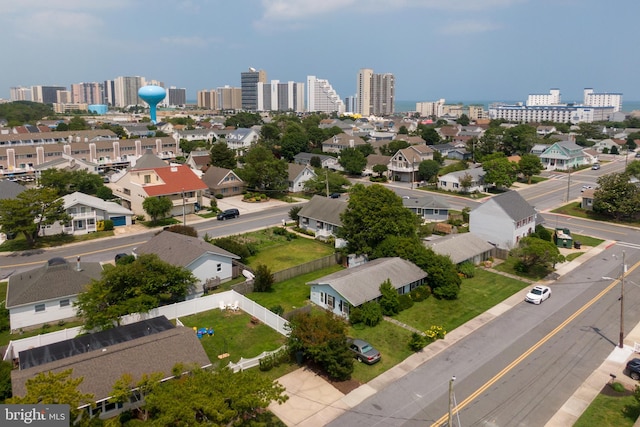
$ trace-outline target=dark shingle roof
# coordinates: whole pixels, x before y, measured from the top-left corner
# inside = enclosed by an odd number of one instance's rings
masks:
[[[53,258],[41,267],[10,276],[7,292],[6,308],[8,308],[58,298],[73,296],[83,292],[92,279],[100,279],[103,267],[97,262],[80,262],[80,271],[78,271],[76,262],[71,263],[61,258]]]
[[[211,253],[235,259],[241,258],[234,254],[200,239],[168,231],[163,231],[142,245],[136,248],[135,252],[138,254],[155,254],[162,260],[174,266],[186,267],[206,253]]]
[[[322,196],[315,195],[309,202],[305,204],[298,214],[299,217],[304,217],[322,221],[334,225],[342,225],[340,217],[341,213],[347,208],[347,203],[337,199],[333,199]]]
[[[150,169],[163,167],[167,167],[169,165],[163,160],[154,154],[151,149],[146,149],[145,153],[137,160],[135,165],[129,169]]]
[[[440,255],[449,256],[453,263],[457,264],[470,259],[481,254],[492,250],[494,246],[472,233],[460,233],[458,234],[453,234],[425,242],[425,246],[430,247],[435,253]]]
[[[517,221],[536,215],[536,210],[516,191],[506,191],[506,192],[493,197],[490,201],[492,201],[502,208],[512,220]]]
[[[0,180],[0,199],[15,199],[19,194],[23,192],[26,188],[19,184],[15,182],[6,179],[4,180]]]

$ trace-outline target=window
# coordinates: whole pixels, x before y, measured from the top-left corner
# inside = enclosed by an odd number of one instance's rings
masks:
[[[329,306],[333,308],[335,308],[335,300],[334,296],[327,294],[327,306]]]
[[[68,299],[62,299],[64,300],[60,300],[60,307],[65,307],[70,305],[70,300]]]
[[[216,271],[220,272],[222,270],[222,266],[221,263],[218,263],[216,269]]]
[[[151,181],[151,175],[144,175],[144,182],[145,184],[149,184]]]
[[[36,304],[35,307],[35,312],[44,312],[45,310],[45,304]]]

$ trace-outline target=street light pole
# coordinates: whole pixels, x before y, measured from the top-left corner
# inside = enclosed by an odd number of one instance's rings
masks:
[[[624,348],[624,286],[626,269],[625,258],[625,250],[622,253],[622,269],[621,284],[620,307],[620,321],[619,344],[619,348]]]
[[[186,226],[186,211],[185,200],[185,196],[184,189],[182,190],[183,208],[183,226]]]
[[[448,416],[447,427],[452,427],[453,423],[454,396],[453,385],[453,384],[456,378],[455,376],[452,376],[449,383],[449,407]]]

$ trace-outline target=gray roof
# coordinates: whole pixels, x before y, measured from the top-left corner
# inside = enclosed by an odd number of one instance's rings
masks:
[[[174,266],[186,267],[205,254],[210,253],[234,259],[239,259],[240,257],[223,249],[197,238],[167,231],[163,231],[145,243],[135,249],[136,254],[155,254],[162,260]]]
[[[133,215],[132,211],[114,202],[106,201],[97,197],[96,197],[79,192],[74,192],[74,193],[63,196],[65,210],[78,204],[91,207],[102,210],[111,215]]]
[[[422,197],[416,198],[402,199],[403,205],[408,208],[413,209],[423,208],[444,209],[450,209],[450,204],[446,203],[444,199],[439,197],[430,195],[427,195]]]
[[[296,154],[293,159],[295,163],[308,164],[314,156],[319,158],[321,162],[331,159],[335,159],[335,157],[329,156],[328,155],[311,153],[302,152],[297,154]]]
[[[448,256],[455,265],[456,264],[463,262],[488,251],[492,250],[494,246],[472,233],[461,233],[457,234],[452,234],[432,240],[424,242],[425,246],[430,247],[436,254]]]
[[[389,279],[393,287],[397,289],[406,285],[426,278],[428,274],[411,262],[398,257],[391,258],[380,258],[355,267],[339,271],[307,283],[307,285],[329,285],[348,301],[352,306],[358,306],[381,296],[379,288],[383,282]]]
[[[15,182],[6,179],[4,180],[0,180],[0,200],[5,199],[15,199],[21,193],[27,189],[25,187]]]
[[[151,149],[146,149],[144,154],[136,161],[135,165],[129,169],[151,169],[161,167],[165,167],[169,165],[159,157],[154,154]]]
[[[294,163],[289,163],[287,164],[288,168],[288,179],[289,181],[293,181],[300,176],[300,175],[305,169],[309,169],[313,174],[315,177],[315,173],[312,168],[306,165]]]
[[[62,258],[52,258],[43,266],[10,276],[7,291],[6,307],[9,308],[57,298],[69,297],[77,295],[85,290],[86,286],[90,284],[92,279],[100,279],[102,272],[102,265],[97,262],[80,262],[80,271],[78,271],[76,262],[68,262]]]
[[[165,331],[113,345],[106,348],[88,352],[24,370],[12,370],[11,375],[13,396],[23,396],[26,392],[26,381],[39,373],[52,371],[56,373],[73,368],[72,378],[84,377],[83,381],[78,387],[80,392],[93,394],[96,402],[112,395],[113,384],[125,373],[131,374],[134,384],[141,380],[142,374],[162,372],[164,378],[172,376],[172,369],[177,362],[186,365],[195,364],[201,367],[211,363],[192,328],[176,327]]]
[[[342,224],[340,216],[347,207],[347,203],[339,199],[335,199],[324,197],[325,196],[314,195],[311,200],[302,207],[298,214],[298,216],[317,220],[334,225],[341,226]]]
[[[536,215],[536,211],[534,207],[529,204],[517,191],[510,190],[493,197],[487,202],[484,204],[491,202],[496,203],[512,220],[517,221]]]
[[[223,179],[229,175],[234,175],[239,181],[234,181],[234,185],[240,186],[244,183],[232,170],[215,166],[210,166],[206,171],[201,178],[204,183],[211,189],[216,188],[224,184]]]

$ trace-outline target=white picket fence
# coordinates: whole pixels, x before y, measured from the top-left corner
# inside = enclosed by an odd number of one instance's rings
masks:
[[[267,356],[275,354],[285,348],[285,346],[281,346],[281,347],[273,351],[264,351],[259,355],[253,358],[248,359],[242,358],[236,363],[230,362],[228,365],[229,368],[233,370],[234,373],[258,366],[261,359]]]
[[[164,315],[169,319],[175,319],[214,309],[220,309],[221,303],[226,307],[238,301],[238,308],[259,320],[284,336],[288,336],[287,324],[286,320],[235,291],[230,290],[161,307],[154,309],[147,313],[139,313],[125,316],[121,318],[121,324],[127,324]],[[3,356],[3,360],[11,360],[18,357],[19,352],[29,349],[55,343],[76,337],[81,331],[82,327],[75,327],[21,339],[10,342]]]

